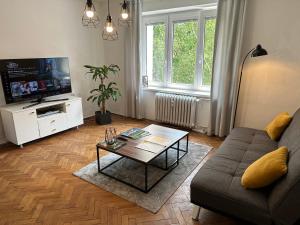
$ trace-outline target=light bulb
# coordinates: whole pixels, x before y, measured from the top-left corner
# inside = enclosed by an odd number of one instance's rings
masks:
[[[108,33],[112,33],[113,31],[113,27],[112,26],[108,26],[107,25],[106,30]]]
[[[121,15],[122,19],[126,20],[128,17],[129,16],[127,12],[125,12],[121,13]]]
[[[86,15],[89,19],[90,18],[94,17],[94,12],[92,10],[88,10],[86,11]]]
[[[129,12],[128,8],[128,4],[126,0],[124,0],[123,4],[122,2],[121,11],[121,17],[123,20],[127,20],[129,16],[128,10]]]

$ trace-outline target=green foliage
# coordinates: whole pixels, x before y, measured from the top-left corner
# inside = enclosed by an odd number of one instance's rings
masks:
[[[198,30],[198,22],[193,20],[192,21],[178,22],[173,25],[174,30],[173,37],[172,75],[172,83],[192,84],[194,83],[197,54]],[[164,24],[155,24],[153,27],[153,80],[156,81],[162,82],[164,77],[165,49],[165,35],[166,30]],[[202,78],[202,85],[211,85],[212,68],[214,47],[214,42],[216,19],[212,18],[205,21],[204,50]]]
[[[163,24],[155,24],[157,25],[153,25],[153,37],[154,35],[153,44],[153,80],[155,81],[162,82],[163,80],[164,72],[165,52],[165,33],[166,35],[165,29],[165,25]]]
[[[109,82],[106,86],[104,82],[105,82],[106,78],[107,80],[109,76],[111,74],[117,74],[120,70],[119,66],[113,64],[108,66],[104,65],[101,67],[96,67],[88,65],[83,66],[89,70],[86,74],[90,74],[92,78],[96,83],[99,79],[101,81],[100,82],[99,87],[90,91],[90,95],[87,100],[88,101],[96,102],[97,104],[100,108],[102,112],[106,112],[106,109],[105,102],[111,98],[115,101],[121,96],[119,89],[117,88],[117,84],[114,82]]]
[[[172,83],[190,84],[194,83],[196,63],[197,41],[198,25],[197,21],[187,21],[185,22],[175,23],[174,26],[173,54],[172,65]]]

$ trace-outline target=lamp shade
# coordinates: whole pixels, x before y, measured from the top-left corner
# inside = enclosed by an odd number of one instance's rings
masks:
[[[103,40],[106,40],[113,41],[118,39],[118,33],[110,15],[110,13],[107,17],[107,18],[102,35]]]
[[[110,14],[110,1],[108,0],[108,13],[104,28],[103,33],[102,31],[102,36],[103,40],[106,40],[113,41],[118,39],[118,33],[114,24],[112,20],[112,18]]]
[[[84,12],[82,19],[82,22],[83,26],[88,27],[96,28],[100,23],[100,20],[98,16],[94,5],[92,1],[93,0],[87,0],[85,7]]]
[[[257,46],[253,51],[251,55],[251,57],[257,57],[261,56],[268,55],[268,52],[263,48],[262,47],[259,43]]]

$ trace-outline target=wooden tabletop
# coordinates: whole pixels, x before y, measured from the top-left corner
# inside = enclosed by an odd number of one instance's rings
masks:
[[[169,128],[152,124],[142,129],[151,133],[151,135],[135,140],[128,138],[127,137],[126,145],[117,150],[113,150],[105,149],[107,151],[126,157],[145,163],[149,162],[157,156],[176,143],[181,139],[188,135],[188,132],[176,129]],[[136,147],[138,145],[149,138],[149,137],[154,136],[165,138],[163,139],[168,140],[168,144],[163,147],[163,148],[160,146],[161,149],[157,152],[156,153],[147,151]]]

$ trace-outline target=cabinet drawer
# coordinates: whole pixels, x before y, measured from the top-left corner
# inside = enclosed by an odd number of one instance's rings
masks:
[[[65,130],[66,124],[66,117],[65,113],[60,113],[55,115],[47,116],[42,118],[38,118],[38,122],[39,128],[40,137],[44,137],[61,131]]]

